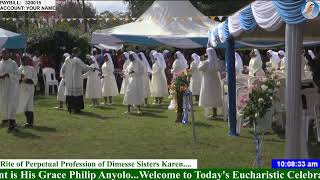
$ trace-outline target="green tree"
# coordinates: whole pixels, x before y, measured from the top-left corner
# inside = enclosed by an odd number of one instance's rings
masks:
[[[83,16],[83,7],[79,4],[81,3],[77,4],[76,2],[71,1],[67,1],[67,2],[60,4],[57,5],[56,11],[57,15],[61,16],[65,18],[82,18]],[[84,7],[85,9],[85,16],[88,18],[94,18],[96,15],[96,10],[90,2],[86,2]]]

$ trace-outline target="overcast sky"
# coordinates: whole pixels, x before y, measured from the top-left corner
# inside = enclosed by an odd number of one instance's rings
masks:
[[[99,14],[104,11],[107,10],[111,12],[117,11],[122,12],[126,11],[127,9],[127,4],[126,4],[122,1],[121,0],[115,1],[103,0],[99,0],[101,1],[90,1],[96,9],[98,14]]]

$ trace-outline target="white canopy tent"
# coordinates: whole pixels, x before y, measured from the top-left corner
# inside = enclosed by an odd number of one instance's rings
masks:
[[[119,50],[123,48],[123,44],[115,44],[111,46],[109,45],[102,44],[98,44],[93,46],[95,46],[95,47],[101,50]]]
[[[26,44],[26,40],[24,36],[20,34],[15,33],[4,29],[0,28],[0,48],[15,49],[21,49],[25,48]]]
[[[190,48],[196,48],[205,47],[207,43],[208,30],[220,23],[216,22],[213,22],[199,11],[188,1],[160,1],[156,0],[152,5],[145,13],[134,22],[118,26],[113,28],[95,31],[92,36],[92,44],[104,44],[109,46],[113,46],[124,43],[133,44],[137,44],[149,46],[155,46],[163,44],[174,47],[187,49]]]

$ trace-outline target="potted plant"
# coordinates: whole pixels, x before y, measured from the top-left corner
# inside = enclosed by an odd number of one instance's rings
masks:
[[[241,97],[240,101],[239,110],[239,114],[241,118],[244,123],[244,126],[248,126],[253,127],[255,143],[256,145],[256,164],[260,167],[261,154],[260,156],[261,148],[261,142],[259,138],[258,133],[260,132],[264,133],[266,131],[271,129],[272,119],[272,111],[273,103],[278,100],[277,93],[277,88],[278,84],[274,75],[270,78],[266,78],[260,81],[256,81],[254,85],[249,87],[247,94]]]
[[[177,75],[175,79],[172,81],[169,92],[170,92],[170,98],[175,100],[176,104],[177,117],[176,122],[180,122],[182,121],[183,113],[183,94],[188,90],[189,86],[189,82],[187,73],[182,73],[178,75]]]

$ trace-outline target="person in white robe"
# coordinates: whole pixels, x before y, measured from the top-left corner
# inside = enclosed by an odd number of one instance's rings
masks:
[[[177,51],[174,55],[175,60],[173,64],[171,72],[173,75],[173,79],[175,79],[175,77],[182,73],[186,73],[186,69],[188,68],[188,64],[187,61],[184,56],[180,51]]]
[[[122,75],[123,79],[120,91],[121,92],[119,93],[124,95],[125,94],[128,83],[128,79],[129,79],[128,75],[128,71],[127,70],[128,66],[130,63],[129,57],[129,53],[128,52],[124,52],[123,55],[125,57],[125,61],[123,65],[122,71]]]
[[[18,104],[19,90],[19,86],[18,79],[19,81],[18,67],[16,63],[16,62],[11,59],[10,58],[10,54],[8,50],[3,48],[2,53],[2,59],[0,62],[0,99],[1,97],[0,106],[0,112],[3,124],[8,124],[8,131],[10,132],[16,129],[17,126],[16,121],[16,116]]]
[[[39,74],[40,69],[39,64],[40,66],[40,59],[38,51],[36,51],[32,59],[33,61],[34,68],[37,74]]]
[[[23,126],[26,128],[32,128],[34,124],[34,115],[33,111],[34,105],[34,99],[35,85],[37,84],[38,80],[37,73],[33,66],[29,64],[28,65],[28,60],[30,63],[31,57],[27,56],[22,56],[21,61],[22,65],[20,66],[18,70],[21,78],[20,79],[20,87],[19,100],[19,104],[17,113],[24,113],[26,117],[26,121],[27,123]]]
[[[64,104],[66,100],[65,91],[65,81],[61,71],[63,69],[60,69],[60,74],[61,80],[58,87],[57,97],[58,105],[58,106],[54,108],[57,109],[63,109],[63,104]],[[70,58],[71,55],[69,53],[65,53],[63,54],[64,62],[69,58]]]
[[[198,54],[194,53],[191,56],[193,60],[191,64],[190,65],[191,78],[190,79],[190,92],[191,90],[193,97],[194,95],[197,103],[199,100],[200,91],[201,85],[201,74],[199,70],[198,71],[198,67],[200,63],[200,56]]]
[[[99,77],[100,72],[98,71],[89,71],[84,74],[83,73],[83,78],[85,78],[87,79],[86,88],[86,92],[85,97],[92,100],[92,104],[88,106],[90,107],[98,107],[99,105],[98,99],[102,98],[102,93],[101,88],[102,90],[100,75]],[[90,67],[97,69],[99,69],[99,66],[96,60],[93,56],[88,55],[87,57],[89,61],[90,65]]]
[[[305,79],[313,79],[311,67],[308,65],[308,61],[306,57],[305,58],[305,64],[304,69],[305,75]],[[314,59],[315,61],[316,57],[312,50],[308,50],[307,52],[309,56],[310,56],[313,61]]]
[[[306,71],[308,68],[307,64],[307,60],[304,54],[305,54],[305,53],[304,49],[301,54],[301,80],[305,80],[308,79]],[[311,77],[310,79],[312,79]]]
[[[251,59],[249,63],[249,76],[265,76],[265,72],[264,72],[262,67],[263,65],[263,64],[260,53],[257,49],[255,49],[251,51],[250,55]]]
[[[308,54],[310,55],[313,60],[317,58],[316,57],[313,51],[312,50],[308,50]]]
[[[276,52],[272,50],[268,50],[267,53],[267,55],[270,60],[271,65],[272,69],[278,70],[281,62],[281,60],[279,56],[278,52]]]
[[[279,58],[281,59],[280,64],[280,69],[284,74],[285,68],[285,63],[286,59],[285,56],[285,52],[283,50],[279,50],[278,53]]]
[[[241,57],[238,52],[235,52],[235,63],[236,75],[240,75],[243,74],[244,67],[243,65],[243,61]]]
[[[165,75],[164,68],[163,64],[161,63],[164,58],[162,54],[163,53],[158,53],[156,52],[152,55],[154,56],[153,61],[152,71],[151,88],[151,96],[155,98],[155,102],[152,104],[161,104],[164,96],[165,97],[168,96],[168,89],[167,80]]]
[[[128,69],[129,82],[126,91],[123,102],[123,104],[128,106],[128,109],[126,113],[130,113],[131,112],[131,108],[133,105],[137,106],[138,112],[136,113],[141,114],[141,105],[143,104],[144,98],[143,90],[144,78],[144,66],[140,60],[137,54],[133,52],[131,52],[129,56],[130,62]]]
[[[187,61],[184,56],[180,51],[177,51],[174,55],[174,59],[175,59],[173,63],[171,71],[173,78],[173,80],[178,76],[182,74],[183,73],[187,73],[186,71],[188,67],[188,65]],[[176,104],[175,99],[171,99],[170,103],[168,107],[169,110],[172,110],[176,108]]]
[[[152,70],[148,61],[144,53],[142,52],[141,51],[138,55],[144,66],[144,96],[145,100],[144,98],[144,104],[147,105],[148,105],[148,97],[152,96],[151,95],[150,84],[150,75],[152,74]]]
[[[87,65],[79,58],[80,52],[78,48],[74,48],[72,51],[72,56],[66,60],[62,67],[61,71],[65,81],[65,88],[66,102],[69,113],[77,113],[81,112],[82,109],[84,109],[83,95],[83,74],[81,74],[85,71],[94,71],[98,69],[94,68]]]
[[[158,52],[155,50],[151,50],[149,54],[149,56],[152,62],[155,60],[154,54]]]
[[[218,65],[219,60],[216,53],[216,51],[212,48],[207,48],[206,52],[208,57],[208,60],[207,60],[200,62],[198,69],[204,74],[202,74],[201,87],[200,93],[199,106],[200,106],[204,108],[211,108],[213,109],[213,113],[212,118],[214,118],[217,114],[217,108],[222,106],[222,102],[221,98],[219,98],[221,95],[221,88],[220,81],[218,75]]]
[[[114,73],[114,66],[111,55],[109,53],[105,53],[107,54],[104,54],[104,59],[105,61],[103,65],[102,66],[102,75],[101,79],[102,89],[102,96],[104,97],[104,101],[103,105],[107,105],[108,103],[108,98],[109,100],[109,105],[112,105],[113,101],[113,96],[117,96],[119,93],[118,87],[116,81]]]

